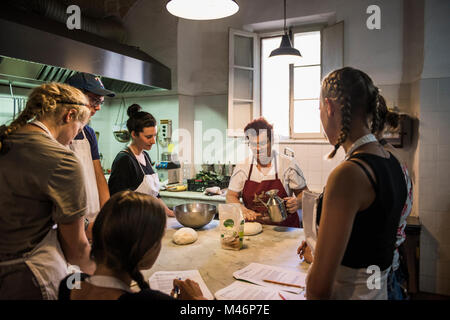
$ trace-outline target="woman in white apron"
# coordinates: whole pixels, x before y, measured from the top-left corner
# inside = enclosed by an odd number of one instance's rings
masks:
[[[150,195],[159,199],[159,194],[160,184],[158,176],[154,171],[152,167],[151,160],[145,150],[149,151],[156,142],[157,127],[155,118],[149,113],[141,110],[140,105],[134,104],[128,108],[127,113],[129,117],[127,124],[128,131],[130,132],[132,141],[126,149],[119,152],[114,161],[112,166],[111,173],[108,183],[111,195],[120,191],[127,190],[131,190]],[[174,216],[173,212],[164,204],[167,215]]]
[[[401,166],[397,159],[380,145],[373,133],[377,133],[384,125],[379,113],[383,102],[371,79],[364,72],[348,67],[332,72],[323,80],[321,94],[320,111],[321,121],[328,139],[335,148],[329,157],[333,157],[341,145],[346,152],[345,160],[331,172],[324,191],[320,196],[310,192],[305,192],[303,198],[303,220],[306,240],[314,255],[314,261],[309,270],[307,280],[307,299],[387,299],[387,278],[392,262],[398,225],[407,194],[405,180]]]
[[[84,223],[83,216],[86,211],[86,201],[82,174],[80,166],[74,154],[66,147],[87,122],[89,111],[85,97],[79,90],[64,84],[50,83],[38,87],[30,94],[26,107],[11,124],[0,129],[0,203],[0,292],[0,299],[56,299],[59,283],[68,273],[67,261],[78,266],[86,272],[92,273],[96,266],[89,258],[90,247],[84,232]]]

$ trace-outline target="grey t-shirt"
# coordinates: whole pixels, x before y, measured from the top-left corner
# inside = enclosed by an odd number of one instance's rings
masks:
[[[82,168],[73,152],[44,133],[32,131],[28,132],[14,133],[4,141],[5,148],[0,151],[0,260],[19,256],[33,249],[45,236],[55,223],[60,224],[70,223],[84,215],[86,211],[86,199]]]

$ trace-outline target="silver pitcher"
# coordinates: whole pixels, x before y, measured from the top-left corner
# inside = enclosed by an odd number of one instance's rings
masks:
[[[258,198],[258,199],[268,210],[269,215],[272,221],[275,222],[280,222],[284,221],[287,217],[287,211],[284,203],[285,201],[279,197],[277,195],[278,191],[277,189],[273,189],[266,192],[266,194],[270,197],[267,202],[267,204],[262,201],[262,200]]]

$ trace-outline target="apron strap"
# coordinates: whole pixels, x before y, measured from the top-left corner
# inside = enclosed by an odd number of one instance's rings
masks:
[[[127,152],[131,154],[136,160],[144,176],[144,179],[146,175],[143,169],[141,164],[134,153],[132,151],[128,146],[127,149],[126,149],[122,151]],[[144,157],[145,159],[145,155],[144,153]]]

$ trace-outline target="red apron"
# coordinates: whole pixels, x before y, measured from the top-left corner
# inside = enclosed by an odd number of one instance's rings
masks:
[[[264,180],[260,183],[250,180],[253,167],[253,160],[250,168],[248,178],[244,185],[242,196],[245,207],[254,211],[263,214],[254,221],[264,224],[293,227],[300,228],[300,221],[297,213],[291,214],[288,213],[287,219],[279,223],[272,222],[267,209],[258,199],[259,198],[265,203],[267,203],[269,196],[264,193],[275,188],[279,190],[277,195],[282,199],[288,196],[282,183],[278,177],[277,165],[276,158],[274,158],[274,163],[276,172],[275,175],[275,179],[271,180]]]

